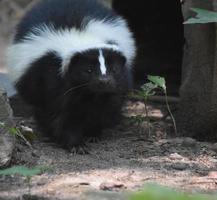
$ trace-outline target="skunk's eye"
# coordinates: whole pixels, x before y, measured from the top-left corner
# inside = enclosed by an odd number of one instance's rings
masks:
[[[90,66],[87,70],[88,73],[92,73],[93,71]]]

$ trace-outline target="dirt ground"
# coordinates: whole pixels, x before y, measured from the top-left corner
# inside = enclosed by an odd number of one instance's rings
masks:
[[[13,158],[12,165],[23,165],[31,167],[40,166],[48,167],[48,170],[44,174],[33,177],[30,184],[31,188],[30,193],[39,197],[46,197],[49,199],[82,199],[81,197],[85,192],[94,191],[98,193],[104,191],[114,192],[117,194],[124,192],[135,191],[142,188],[145,183],[155,183],[188,192],[194,192],[217,193],[217,144],[202,142],[189,138],[174,137],[173,128],[169,118],[165,117],[166,111],[164,106],[160,104],[154,104],[149,106],[149,111],[152,121],[152,127],[150,137],[148,134],[147,124],[145,121],[139,124],[132,120],[130,117],[144,113],[144,105],[138,101],[133,102],[129,101],[126,105],[124,111],[125,116],[121,124],[114,129],[105,131],[102,137],[98,143],[89,143],[89,154],[83,155],[74,155],[58,147],[54,144],[48,143],[45,138],[39,137],[33,141],[33,150],[21,142],[18,142]],[[24,178],[17,176],[11,177],[0,177],[0,199],[16,199],[24,194],[28,194],[28,184]],[[26,119],[18,118],[18,122],[22,119],[22,122],[37,131],[34,122],[31,118]],[[119,199],[115,197],[107,199]]]

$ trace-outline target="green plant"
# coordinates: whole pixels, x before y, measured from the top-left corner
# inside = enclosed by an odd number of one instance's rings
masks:
[[[141,131],[142,134],[143,132],[141,128],[141,125],[144,121],[146,117],[145,117],[141,115],[137,115],[129,117],[130,122],[131,122],[137,126],[137,129],[135,130],[139,131],[137,130]]]
[[[148,131],[150,136],[151,130],[151,125],[149,116],[147,106],[147,102],[150,97],[155,95],[157,89],[161,89],[163,92],[165,96],[165,100],[167,108],[167,109],[172,120],[175,134],[177,135],[177,128],[175,119],[170,108],[168,99],[166,83],[165,78],[158,76],[154,76],[148,75],[147,79],[148,79],[149,82],[145,83],[141,88],[141,90],[137,91],[137,95],[139,95],[144,100],[145,108],[146,118],[148,125]]]
[[[4,176],[15,175],[20,175],[26,177],[31,177],[39,174],[45,171],[46,168],[45,167],[41,167],[29,168],[22,166],[13,166],[13,167],[5,169],[0,170],[0,175],[6,175]]]
[[[0,123],[0,127],[1,127],[7,130],[8,132],[16,137],[21,138],[25,143],[25,144],[31,148],[32,148],[32,145],[30,143],[24,136],[18,128],[14,127],[8,127],[5,123],[1,122]]]
[[[158,86],[155,84],[151,82],[147,82],[149,83],[145,83],[141,88],[142,89],[138,91],[138,95],[142,97],[144,101],[145,108],[145,112],[148,125],[148,133],[150,137],[151,131],[151,125],[149,116],[148,112],[147,103],[148,99],[152,96],[155,95],[155,91],[154,91]]]
[[[184,24],[191,24],[206,23],[210,23],[217,22],[217,12],[209,11],[204,9],[196,8],[192,8],[190,9],[198,14],[193,18],[188,19]]]
[[[19,175],[25,177],[28,184],[29,191],[28,191],[30,195],[31,190],[30,181],[31,183],[31,178],[36,175],[43,173],[47,170],[45,167],[41,167],[29,168],[22,166],[13,166],[13,167],[1,170],[0,171],[0,175],[4,176]]]
[[[217,198],[217,197],[199,194],[190,195],[167,188],[155,185],[146,185],[142,191],[132,194],[129,200],[213,200]]]
[[[152,82],[155,85],[163,90],[165,97],[167,109],[169,113],[173,123],[175,134],[176,136],[177,134],[177,128],[175,119],[170,108],[168,100],[167,90],[165,78],[157,76],[154,76],[148,75],[148,80]]]

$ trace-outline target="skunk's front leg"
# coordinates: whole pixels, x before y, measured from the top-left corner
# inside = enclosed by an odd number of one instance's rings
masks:
[[[63,127],[60,133],[59,137],[59,141],[57,141],[62,147],[66,149],[75,154],[86,154],[88,153],[88,149],[85,143],[84,144],[83,136],[83,132],[81,129],[75,128],[65,128]]]
[[[54,133],[54,139],[55,137],[57,143],[63,148],[68,150],[73,153],[84,154],[88,153],[88,151],[87,147],[84,142],[84,132],[83,128],[73,117],[69,115],[69,112],[66,116],[66,112],[60,112],[60,113],[56,115],[56,119],[52,122],[55,122],[52,124]]]

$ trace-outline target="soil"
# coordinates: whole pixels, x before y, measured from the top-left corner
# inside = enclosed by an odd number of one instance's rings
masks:
[[[73,154],[64,150],[49,142],[45,138],[38,136],[32,143],[32,149],[26,145],[21,140],[17,143],[13,158],[12,165],[23,165],[31,167],[40,166],[49,168],[45,173],[32,177],[30,184],[30,194],[40,198],[45,197],[49,199],[85,199],[82,195],[88,195],[89,190],[95,192],[93,199],[102,192],[104,199],[119,199],[118,195],[126,192],[139,190],[147,183],[156,183],[164,186],[168,186],[186,192],[196,192],[215,193],[217,190],[217,143],[215,144],[197,141],[191,138],[183,138],[174,136],[174,133],[170,118],[166,116],[167,114],[165,106],[161,104],[152,104],[148,106],[151,122],[151,133],[148,134],[147,122],[144,120],[140,123],[136,122],[133,116],[144,115],[144,104],[139,101],[128,101],[123,111],[124,115],[123,119],[120,125],[111,130],[106,130],[103,135],[97,143],[88,143],[89,150],[89,154],[83,155]],[[25,178],[18,176],[0,177],[0,199],[15,199],[25,194],[29,194],[29,187]],[[37,131],[34,120],[30,118],[17,117],[18,122],[33,129],[36,135]],[[109,192],[112,196],[105,198],[107,193],[105,191]],[[173,110],[176,105],[172,105]],[[86,199],[91,199],[90,196]]]

